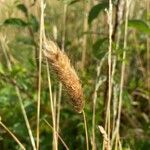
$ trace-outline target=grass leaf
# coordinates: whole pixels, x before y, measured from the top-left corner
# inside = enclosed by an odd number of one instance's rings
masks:
[[[102,2],[104,3],[100,3],[92,7],[92,8],[89,13],[88,19],[88,23],[91,24],[94,19],[98,16],[100,12],[106,8],[110,7],[109,6],[108,2]]]
[[[128,25],[130,27],[132,27],[142,32],[146,33],[150,33],[150,28],[144,21],[140,20],[129,20]]]
[[[3,24],[6,25],[11,25],[19,27],[25,27],[29,24],[27,23],[21,19],[19,18],[8,18],[10,19],[6,19]]]
[[[23,12],[23,14],[24,12],[26,16],[28,12],[28,11],[26,6],[23,4],[19,4],[18,3],[17,8]]]

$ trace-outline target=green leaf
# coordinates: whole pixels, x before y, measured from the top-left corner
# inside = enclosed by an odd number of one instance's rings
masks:
[[[68,4],[71,5],[75,3],[82,1],[80,0],[73,0]]]
[[[10,73],[12,74],[9,74],[13,77],[20,79],[17,77],[22,76],[25,72],[26,74],[26,70],[21,64],[18,64],[14,65]]]
[[[101,38],[103,39],[98,39],[93,45],[93,52],[94,58],[95,56],[98,60],[99,59],[103,58],[106,53],[106,51],[108,44],[108,38]]]
[[[144,21],[140,20],[129,20],[128,22],[128,26],[131,27],[132,27],[142,32],[146,33],[150,33],[150,28]]]
[[[100,49],[101,45],[108,39],[106,38],[102,38],[104,39],[98,39],[93,45],[93,49]]]
[[[26,6],[23,4],[19,4],[18,3],[17,8],[23,12],[23,14],[24,12],[26,16],[28,12],[28,11]]]
[[[104,3],[100,3],[92,7],[89,13],[88,19],[88,23],[91,24],[94,19],[98,16],[100,12],[106,8],[110,7],[109,6],[108,2],[102,2]]]
[[[39,23],[37,19],[34,15],[31,14],[29,17],[29,26],[30,24],[34,32],[37,32],[39,28]]]
[[[10,19],[6,19],[3,24],[6,25],[11,25],[19,27],[25,27],[29,24],[27,23],[21,19],[19,18],[8,18]]]

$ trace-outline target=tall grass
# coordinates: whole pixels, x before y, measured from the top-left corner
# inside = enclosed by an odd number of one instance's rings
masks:
[[[149,69],[150,65],[149,60],[149,36],[147,35],[146,43],[145,43],[147,51],[146,57],[147,61],[146,64],[142,59],[138,50],[141,43],[138,42],[136,32],[131,30],[128,33],[128,25],[129,15],[131,11],[131,0],[122,1],[118,0],[116,4],[116,9],[114,9],[112,0],[109,0],[109,8],[105,10],[105,14],[99,14],[103,16],[94,23],[92,27],[88,25],[88,14],[92,3],[96,5],[98,2],[93,0],[89,2],[83,1],[81,8],[84,10],[84,14],[80,14],[77,19],[81,16],[84,18],[77,20],[76,25],[74,22],[69,22],[69,18],[72,21],[71,4],[67,3],[62,3],[61,8],[62,13],[60,19],[51,15],[52,14],[57,12],[52,12],[50,8],[47,12],[46,9],[46,5],[51,3],[47,1],[45,5],[43,0],[34,2],[41,8],[37,7],[40,15],[40,29],[39,34],[35,33],[36,36],[30,34],[30,36],[34,36],[34,42],[36,42],[37,35],[39,43],[35,46],[38,51],[38,60],[36,57],[38,64],[37,73],[38,85],[36,93],[37,102],[36,125],[36,130],[31,128],[31,124],[29,121],[23,100],[24,100],[19,87],[17,85],[13,85],[18,99],[28,133],[32,149],[37,150],[41,149],[43,140],[43,136],[49,126],[52,131],[52,136],[49,140],[49,145],[51,145],[53,150],[57,150],[61,149],[61,144],[65,149],[69,150],[72,145],[76,145],[76,141],[79,141],[87,147],[81,146],[83,148],[89,150],[95,150],[99,149],[108,150],[113,149],[118,150],[122,150],[123,146],[121,136],[121,130],[123,110],[122,106],[124,101],[125,90],[133,91],[133,95],[130,92],[130,97],[133,97],[133,101],[139,106],[138,97],[134,98],[134,93],[149,101],[149,95],[145,91],[150,87],[149,82]],[[128,45],[131,44],[128,38],[133,40],[133,46],[136,50],[136,58],[138,66],[143,78],[147,81],[147,88],[143,87],[143,92],[134,91],[131,87],[126,87],[125,81],[127,80],[126,74],[127,66],[126,62],[131,63],[128,59]],[[2,47],[2,54],[4,57],[8,71],[13,72],[13,64],[11,60],[11,51],[9,51],[9,45],[6,38],[1,38],[5,35],[0,34],[0,43]],[[103,57],[97,58],[92,47],[97,39],[105,37],[106,35],[108,40],[107,48]],[[56,26],[57,33],[54,37],[55,41],[50,38],[46,38],[52,35],[51,34],[47,20],[52,24],[51,18],[61,21]],[[0,124],[12,137],[22,149],[26,149],[26,148],[12,131],[0,120]],[[71,109],[66,110],[63,106],[65,97],[63,93],[67,93],[69,97],[69,101],[72,105],[75,111],[73,114]],[[69,57],[70,49],[73,57],[78,57],[77,64],[74,68]],[[149,19],[149,1],[145,1],[147,14],[147,22]],[[48,107],[49,116],[41,111],[43,103],[46,108]],[[79,73],[81,70],[81,80],[77,74],[76,67],[79,63]],[[148,114],[142,114],[144,119],[149,121]],[[75,125],[71,127],[68,120],[75,121]],[[48,126],[44,127],[41,125],[43,120]],[[65,135],[69,130],[72,130],[71,135]],[[71,30],[76,27],[79,33]],[[45,105],[45,99],[48,99],[48,106]],[[72,37],[79,36],[74,39],[69,39],[71,34]],[[134,108],[133,104],[128,104],[133,110]],[[89,36],[86,32],[97,34],[91,35]],[[53,72],[56,77],[53,83]],[[99,46],[103,48],[103,44],[101,41]],[[50,11],[51,16],[47,16],[48,11]],[[100,29],[98,29],[104,26],[104,31]],[[126,128],[123,127],[123,135]],[[67,119],[66,121],[62,120],[63,117]],[[104,22],[100,22],[102,17]],[[134,34],[130,37],[130,32]],[[120,48],[122,48],[122,52],[119,52]],[[36,133],[36,138],[34,138],[34,133]],[[16,83],[18,80],[12,80]],[[136,108],[132,111],[135,113]],[[76,19],[75,15],[72,19]],[[95,76],[95,80],[91,78]],[[58,83],[54,83],[56,79]],[[78,27],[83,27],[79,30]],[[97,67],[95,62],[98,62]],[[49,129],[47,134],[50,134]],[[109,88],[104,89],[105,86]],[[29,3],[27,0],[25,3]],[[145,70],[145,64],[147,65]],[[2,72],[0,67],[0,73]],[[74,138],[74,132],[76,135]],[[82,113],[81,115],[77,113]]]
[[[105,127],[106,132],[108,136],[108,139],[110,139],[110,133],[111,135],[110,131],[111,133],[110,129],[111,130],[110,128],[111,120],[110,116],[111,118],[110,114],[111,108],[110,106],[112,93],[112,79],[113,81],[112,76],[112,34],[113,30],[112,17],[113,14],[111,13],[113,13],[112,8],[112,2],[113,1],[109,0],[109,11],[106,11],[108,16],[109,33],[109,40],[108,55],[108,68],[109,66],[108,71],[108,98],[106,112]],[[103,147],[104,149],[106,148],[104,147]]]
[[[41,0],[40,3],[41,10],[39,11],[41,11],[40,24],[40,34],[39,41],[40,39],[39,52],[39,61],[38,68],[39,66],[38,71],[38,86],[37,101],[37,133],[36,142],[37,150],[39,150],[40,130],[40,111],[41,95],[41,76],[42,64],[41,66],[42,58],[42,41],[44,25],[43,22],[44,24],[44,4],[43,0]]]
[[[125,4],[126,8],[125,11],[126,9],[125,18],[125,26],[124,37],[124,41],[123,48],[124,50],[122,58],[121,72],[120,87],[119,99],[118,108],[118,115],[116,123],[117,134],[116,137],[116,142],[115,149],[119,149],[118,148],[117,144],[118,146],[120,142],[119,133],[120,133],[119,131],[120,127],[121,111],[122,107],[123,91],[124,80],[125,70],[126,64],[125,66],[126,55],[127,41],[128,25],[128,20],[129,10],[129,6],[130,2],[127,0]]]

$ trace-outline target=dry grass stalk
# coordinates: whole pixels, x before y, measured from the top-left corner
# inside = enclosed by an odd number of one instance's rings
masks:
[[[62,138],[56,130],[56,133],[58,137],[66,149],[67,150],[69,150],[68,146],[66,144]],[[53,130],[54,130],[52,126],[50,125],[48,121],[44,119],[45,123]]]
[[[24,146],[14,134],[4,125],[6,124],[3,124],[1,120],[1,115],[0,118],[0,126],[2,126],[12,137],[18,144],[22,150],[26,150],[26,148]]]
[[[111,149],[110,146],[110,140],[109,140],[107,135],[106,132],[102,126],[98,126],[98,127],[100,131],[103,136],[104,140],[104,141],[103,145],[104,143],[103,147],[104,145],[104,150],[110,150]]]
[[[43,43],[43,51],[46,58],[47,56],[47,58],[53,69],[64,86],[67,92],[71,99],[71,102],[75,110],[80,113],[82,112],[84,104],[83,99],[83,93],[82,89],[81,84],[77,75],[73,67],[71,66],[70,61],[66,54],[60,50],[56,44],[52,41],[51,40],[49,41],[45,39]]]

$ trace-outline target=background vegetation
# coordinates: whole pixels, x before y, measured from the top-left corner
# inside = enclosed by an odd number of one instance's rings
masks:
[[[35,149],[38,142],[41,150],[54,149],[54,150],[61,149],[80,150],[89,149],[102,149],[102,145],[106,146],[105,148],[117,149],[148,150],[150,147],[150,44],[150,0],[112,0],[112,11],[110,1],[104,0],[57,0],[45,1],[46,5],[44,12],[45,28],[46,36],[56,42],[62,50],[64,50],[69,57],[75,69],[81,80],[84,92],[85,104],[84,113],[85,111],[86,122],[83,114],[76,113],[68,103],[69,98],[59,82],[53,70],[49,66],[50,75],[47,80],[48,71],[46,67],[46,62],[42,55],[42,62],[40,65],[40,32],[41,8],[42,4],[37,0],[0,0],[0,115],[1,119],[0,124],[0,150],[10,150],[20,149],[20,146],[6,130],[10,130],[26,149]],[[40,107],[39,142],[37,136],[37,102],[41,101]],[[88,136],[84,133],[87,125]],[[50,86],[52,93],[48,94]],[[52,82],[48,86],[48,79]],[[66,148],[61,140],[67,144]],[[41,73],[40,69],[41,64]]]

